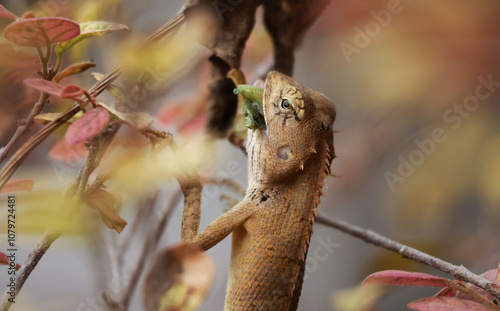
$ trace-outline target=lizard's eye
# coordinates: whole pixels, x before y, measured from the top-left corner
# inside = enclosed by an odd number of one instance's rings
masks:
[[[288,109],[292,106],[290,101],[287,99],[282,99],[281,104],[282,108]]]

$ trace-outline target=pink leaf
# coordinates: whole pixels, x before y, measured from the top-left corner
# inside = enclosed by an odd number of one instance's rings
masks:
[[[29,86],[37,90],[54,96],[61,97],[61,94],[63,90],[63,86],[54,82],[42,79],[33,78],[29,78],[24,80],[24,83]]]
[[[415,286],[445,287],[452,282],[451,280],[427,274],[423,273],[409,272],[405,271],[393,270],[388,270],[375,273],[370,275],[364,280],[363,284],[370,284],[377,283],[398,285]]]
[[[108,228],[113,229],[119,233],[121,233],[127,224],[127,222],[120,217],[115,211],[116,199],[112,194],[102,189],[98,189],[93,193],[87,201],[87,203],[90,207],[98,210],[100,214],[103,221]]]
[[[497,284],[500,285],[500,263],[498,264],[497,277]]]
[[[497,269],[493,269],[488,271],[481,274],[482,277],[491,282],[497,285],[497,289],[498,288]],[[481,295],[487,298],[488,299],[492,299],[493,297],[488,292],[481,288],[477,286],[472,284],[468,284],[468,286]],[[467,299],[468,300],[477,301],[476,299],[469,295],[461,292],[458,293],[457,298]]]
[[[77,86],[73,85],[69,85],[69,86],[64,87],[60,95],[63,98],[76,100],[82,96],[85,91],[85,90]]]
[[[80,162],[84,160],[84,158],[88,155],[88,151],[83,142],[77,143],[70,147],[66,144],[65,140],[59,140],[56,144],[52,146],[49,153],[49,157],[54,160],[64,163],[70,166],[73,166]]]
[[[64,86],[55,82],[42,79],[34,78],[29,78],[24,80],[25,84],[37,90],[60,98],[77,100],[81,97],[85,90],[77,86],[73,85]]]
[[[498,285],[499,283],[498,277],[498,273],[499,269],[494,269],[487,271],[481,274],[482,277],[489,281]]]
[[[92,138],[101,132],[106,126],[108,122],[110,117],[108,111],[104,109],[100,108],[94,108],[86,113],[72,124],[68,129],[65,135],[65,140],[68,146],[71,146],[79,142],[85,141]]]
[[[7,18],[7,19],[16,20],[17,18],[17,16],[11,12],[7,10],[4,6],[0,5],[0,17]]]
[[[6,254],[2,252],[0,252],[0,265],[9,265],[9,260]]]
[[[13,43],[22,46],[39,47],[43,47],[54,43],[66,41],[79,35],[80,33],[80,28],[79,24],[69,19],[57,17],[42,17],[40,18],[32,18],[22,19],[12,23],[6,27],[4,34],[7,39]]]
[[[456,298],[446,297],[429,297],[431,298],[426,298],[415,301],[408,304],[408,307],[414,310],[425,311],[485,311],[489,311],[490,309],[476,302]]]
[[[179,134],[180,134],[187,137],[187,136],[191,136],[194,134],[202,132],[202,131],[205,127],[207,122],[206,117],[206,115],[200,115],[190,120],[184,124],[179,128]]]
[[[31,179],[21,178],[19,179],[13,179],[8,181],[0,191],[0,194],[5,193],[24,191],[31,191],[34,185],[34,181]]]
[[[457,292],[456,289],[448,287],[445,287],[436,294],[435,293],[435,297],[455,297]]]

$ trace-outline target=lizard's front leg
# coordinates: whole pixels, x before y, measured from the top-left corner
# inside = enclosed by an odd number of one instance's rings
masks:
[[[190,178],[183,177],[177,179],[184,194],[184,208],[181,235],[182,240],[196,245],[201,249],[205,251],[217,244],[238,227],[242,225],[248,218],[254,214],[256,206],[246,201],[241,202],[215,220],[200,233],[198,233],[201,215],[201,195],[203,187],[197,174],[191,174]]]

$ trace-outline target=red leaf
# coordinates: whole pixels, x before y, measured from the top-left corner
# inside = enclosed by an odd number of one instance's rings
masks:
[[[457,293],[456,289],[448,287],[445,287],[436,294],[433,296],[438,297],[455,297],[456,293]]]
[[[498,285],[499,283],[498,277],[498,273],[499,269],[494,269],[487,271],[481,274],[482,277],[489,281]]]
[[[55,82],[42,79],[32,78],[23,80],[25,84],[37,90],[60,98],[77,100],[81,97],[85,90],[77,86],[73,85],[64,86]]]
[[[2,252],[0,252],[0,265],[9,265],[9,260],[6,254]]]
[[[16,20],[17,18],[17,16],[11,12],[7,10],[4,6],[0,5],[0,17],[7,18],[7,19]]]
[[[50,158],[59,162],[65,163],[72,166],[81,161],[88,155],[88,151],[83,142],[77,143],[70,147],[66,144],[65,140],[59,140],[56,144],[51,147],[49,154]]]
[[[497,285],[498,285],[497,273],[498,271],[497,269],[493,269],[488,271],[481,274],[482,277],[491,282]],[[477,286],[472,284],[468,284],[468,286],[472,288],[475,291],[488,299],[492,299],[493,297],[488,292],[481,288]],[[468,300],[477,301],[476,299],[469,295],[461,292],[457,295],[457,298],[467,299]]]
[[[173,122],[181,117],[182,114],[185,109],[180,103],[179,105],[173,106],[168,106],[162,109],[157,116],[159,121],[164,124],[168,124]]]
[[[7,182],[1,190],[0,188],[0,194],[5,193],[13,192],[26,191],[31,191],[34,185],[34,181],[31,179],[22,178],[18,179],[14,179],[7,181]]]
[[[71,99],[76,100],[82,96],[85,91],[85,90],[77,86],[73,85],[69,85],[69,86],[64,87],[60,95],[60,97],[68,99]]]
[[[57,17],[43,17],[39,18],[32,18],[22,19],[12,23],[6,27],[4,34],[7,39],[13,43],[21,46],[42,47],[58,42],[66,41],[79,35],[80,33],[80,28],[79,24],[69,19]]]
[[[68,129],[65,135],[65,140],[68,146],[71,146],[79,142],[85,141],[92,138],[101,132],[106,126],[108,122],[110,117],[108,111],[104,109],[100,108],[94,108],[86,113],[72,124]]]
[[[370,284],[377,283],[398,285],[415,286],[445,287],[452,282],[451,280],[427,274],[421,273],[403,271],[395,270],[388,270],[375,273],[370,275],[364,280],[363,284]]]
[[[119,233],[121,233],[127,224],[127,222],[120,217],[116,212],[114,208],[116,204],[116,198],[110,193],[102,189],[99,189],[93,193],[87,201],[87,203],[90,207],[98,210],[103,221],[108,228],[113,229]]]
[[[54,82],[42,79],[33,78],[29,78],[24,80],[24,83],[29,86],[37,90],[54,96],[61,97],[61,94],[63,90],[63,86]]]
[[[426,298],[415,301],[408,304],[408,307],[414,310],[425,311],[485,311],[490,311],[492,310],[478,303],[472,301],[448,297],[429,297],[431,298]]]
[[[179,134],[180,134],[187,137],[197,133],[200,133],[205,127],[207,121],[206,119],[206,115],[200,115],[190,120],[184,124],[179,128]]]

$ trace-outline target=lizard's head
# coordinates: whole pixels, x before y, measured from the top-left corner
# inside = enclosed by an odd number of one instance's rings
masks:
[[[250,172],[255,181],[264,182],[274,182],[293,175],[299,174],[310,166],[316,166],[315,161],[326,159],[328,169],[334,156],[333,141],[333,132],[332,128],[336,113],[334,105],[326,96],[299,83],[292,78],[272,70],[266,77],[263,101],[263,112],[266,125],[266,130],[254,130],[249,137],[248,146],[250,160]]]

